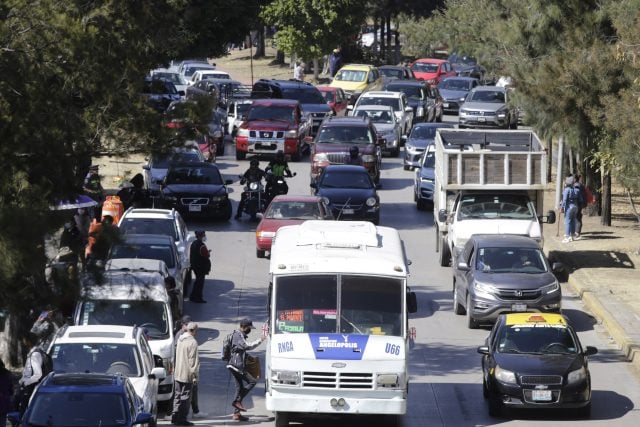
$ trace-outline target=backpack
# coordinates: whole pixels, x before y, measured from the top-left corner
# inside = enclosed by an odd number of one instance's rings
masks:
[[[231,357],[232,344],[234,332],[233,332],[229,334],[228,334],[223,341],[223,344],[221,353],[222,357],[221,357],[223,361],[228,362],[230,361]]]

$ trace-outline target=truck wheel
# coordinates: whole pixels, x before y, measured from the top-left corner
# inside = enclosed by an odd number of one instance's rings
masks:
[[[256,249],[256,254],[257,258],[265,258],[265,250]]]
[[[466,313],[467,325],[469,329],[477,329],[478,325],[478,323],[472,316],[471,298],[469,294],[467,294],[466,303]]]
[[[449,248],[445,238],[443,236],[440,245],[441,247],[439,259],[441,267],[446,267],[450,265],[451,257],[450,249]]]
[[[246,152],[241,151],[237,150],[236,151],[236,160],[245,160],[246,158]]]
[[[289,425],[289,418],[288,413],[284,412],[275,412],[275,427],[284,427]]]
[[[438,229],[436,224],[435,228],[436,236],[434,240],[435,240],[435,251],[436,253],[439,252],[440,246],[440,239]]]
[[[454,279],[453,288],[453,309],[455,314],[457,315],[461,315],[465,314],[465,311],[459,300],[459,298],[457,290],[457,286],[455,281]]]

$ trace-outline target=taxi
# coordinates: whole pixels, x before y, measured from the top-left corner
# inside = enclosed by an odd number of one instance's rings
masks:
[[[482,356],[483,384],[483,396],[488,400],[489,414],[493,416],[499,416],[504,408],[562,408],[575,409],[581,417],[590,416],[591,400],[591,381],[588,366],[588,356],[597,354],[597,348],[589,346],[583,348],[575,332],[563,315],[543,313],[514,313],[500,315],[484,345],[476,349]]]

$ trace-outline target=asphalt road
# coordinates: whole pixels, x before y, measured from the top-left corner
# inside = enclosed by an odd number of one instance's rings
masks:
[[[453,314],[451,292],[451,270],[438,265],[435,247],[432,213],[417,211],[412,194],[414,173],[403,170],[400,158],[384,158],[380,194],[382,202],[381,224],[399,229],[407,250],[408,257],[412,260],[410,286],[418,295],[418,312],[410,317],[410,325],[417,329],[417,337],[410,353],[410,387],[408,411],[401,421],[403,426],[558,425],[583,425],[640,426],[640,382],[604,330],[586,313],[579,299],[564,286],[564,312],[572,321],[584,345],[595,345],[600,352],[591,358],[593,405],[591,420],[576,420],[572,413],[548,411],[511,413],[499,419],[489,417],[481,389],[480,357],[475,348],[483,343],[489,329],[467,330],[463,317]],[[267,259],[257,259],[255,253],[255,225],[246,216],[242,221],[218,222],[188,222],[191,231],[201,227],[207,231],[207,244],[213,254],[213,268],[205,284],[205,298],[209,304],[185,303],[185,311],[201,325],[198,337],[201,361],[200,409],[209,415],[192,421],[199,425],[217,425],[236,424],[230,418],[235,387],[220,358],[222,338],[236,327],[237,320],[250,316],[257,328],[252,334],[257,337],[266,318],[267,287],[269,282]],[[239,424],[273,426],[273,415],[264,407],[264,381],[243,401],[251,421]],[[242,189],[236,177],[248,167],[248,161],[237,163],[228,142],[226,156],[217,159],[217,163],[225,177],[233,180],[234,214]],[[385,425],[379,417],[351,417],[342,419],[311,419],[302,421],[305,426],[328,425],[342,426]],[[290,194],[309,194],[309,162],[306,156],[302,162],[289,164],[298,176],[289,180]],[[264,367],[264,344],[254,352],[261,355]],[[160,424],[169,424],[169,419],[163,419]]]

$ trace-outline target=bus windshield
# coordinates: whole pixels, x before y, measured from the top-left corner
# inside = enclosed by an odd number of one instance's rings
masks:
[[[346,333],[368,335],[382,335],[401,336],[403,315],[402,304],[402,280],[394,278],[354,275],[327,275],[281,276],[276,279],[275,286],[276,296],[274,333]]]

